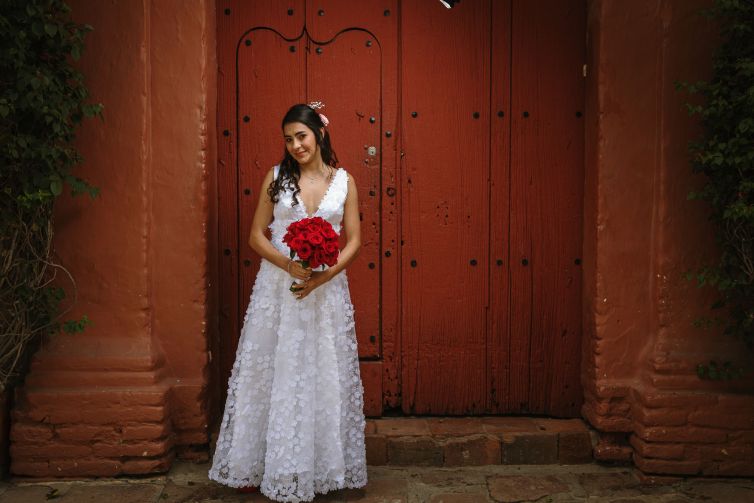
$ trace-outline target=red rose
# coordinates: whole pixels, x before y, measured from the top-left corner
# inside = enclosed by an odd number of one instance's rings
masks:
[[[296,249],[298,256],[303,260],[308,260],[311,256],[313,251],[311,246],[307,242],[303,242],[300,247]]]
[[[324,254],[322,250],[320,249],[316,249],[313,254],[312,263],[312,267],[313,269],[320,266],[324,263]]]
[[[307,241],[312,245],[315,247],[318,247],[324,243],[324,238],[320,233],[316,232],[310,232],[307,236]]]
[[[330,267],[331,267],[338,261],[333,259],[333,257],[323,252],[322,263]]]
[[[335,255],[337,256],[339,249],[338,251],[338,246],[337,242],[331,241],[329,241],[324,243],[323,248],[324,252],[329,255]]]
[[[325,238],[328,239],[337,239],[338,235],[337,234],[332,227],[328,225],[328,226],[324,228],[322,233]]]
[[[321,223],[316,221],[311,220],[313,221],[308,222],[306,226],[307,231],[311,233],[319,233],[321,232],[323,227]]]
[[[302,236],[298,235],[296,235],[291,239],[289,243],[289,247],[295,251],[299,250],[301,247],[305,242],[305,241]]]

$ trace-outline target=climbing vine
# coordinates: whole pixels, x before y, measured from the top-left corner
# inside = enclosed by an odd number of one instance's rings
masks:
[[[699,117],[703,131],[702,136],[689,144],[693,172],[705,174],[705,182],[700,190],[689,193],[689,199],[705,201],[711,210],[709,217],[714,226],[719,253],[714,262],[688,273],[688,278],[695,281],[699,286],[710,285],[718,291],[717,299],[711,307],[721,314],[715,317],[698,319],[696,324],[711,325],[722,325],[724,334],[741,338],[750,349],[754,348],[754,180],[754,3],[750,0],[716,0],[714,5],[704,13],[717,21],[720,28],[721,43],[714,56],[712,78],[708,81],[692,83],[678,83],[677,87],[701,97],[702,104],[687,103],[689,114]],[[728,362],[712,361],[698,366],[697,371],[700,378],[723,379],[740,376],[745,370]]]
[[[81,73],[71,64],[79,58],[84,47],[84,36],[93,28],[72,22],[69,7],[61,0],[5,0],[0,11],[0,374],[0,392],[21,374],[29,355],[42,336],[62,331],[71,332],[82,331],[90,321],[85,316],[77,320],[61,321],[70,306],[64,307],[65,291],[61,284],[68,284],[75,293],[74,277],[56,260],[52,246],[54,201],[68,187],[73,195],[84,194],[97,197],[97,189],[71,173],[82,158],[72,145],[77,127],[85,118],[100,115],[102,105],[87,103],[88,93]]]

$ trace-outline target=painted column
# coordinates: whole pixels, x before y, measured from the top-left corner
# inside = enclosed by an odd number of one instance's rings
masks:
[[[588,18],[587,145],[585,213],[584,353],[582,380],[585,390],[584,416],[604,435],[594,454],[601,459],[631,459],[647,474],[754,475],[754,384],[751,379],[721,384],[697,379],[695,366],[710,359],[744,361],[746,352],[738,341],[692,326],[693,319],[708,314],[714,291],[698,289],[684,278],[684,272],[714,257],[713,233],[704,204],[686,199],[687,192],[701,186],[703,179],[692,175],[686,144],[700,133],[695,121],[689,118],[683,104],[690,98],[675,89],[674,82],[707,79],[711,76],[711,55],[716,45],[714,26],[698,12],[708,1],[650,0],[631,2],[590,1]]]
[[[209,223],[213,198],[215,90],[214,2],[103,2],[72,0],[74,20],[94,26],[80,64],[93,99],[104,104],[104,119],[87,121],[76,142],[86,161],[76,172],[102,190],[98,199],[62,197],[56,207],[56,252],[78,284],[78,296],[70,318],[86,314],[94,323],[81,335],[58,335],[43,344],[22,387],[18,389],[12,424],[11,471],[18,475],[42,476],[135,474],[167,470],[176,452],[191,457],[206,456],[207,428],[208,336],[214,323],[210,282],[215,240]]]

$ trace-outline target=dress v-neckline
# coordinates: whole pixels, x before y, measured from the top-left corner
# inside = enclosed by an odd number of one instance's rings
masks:
[[[311,218],[315,217],[320,210],[322,205],[325,201],[332,188],[339,173],[341,168],[337,168],[331,179],[325,192],[320,200],[318,205],[313,213],[309,214],[308,210],[303,200],[297,196],[296,196],[304,213],[307,218]]]

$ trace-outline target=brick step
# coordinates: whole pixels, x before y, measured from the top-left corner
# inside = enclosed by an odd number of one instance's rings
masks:
[[[582,419],[554,419],[529,417],[475,416],[471,417],[411,417],[367,419],[365,434],[368,465],[425,466],[469,466],[511,464],[573,464],[592,463],[593,437]]]

